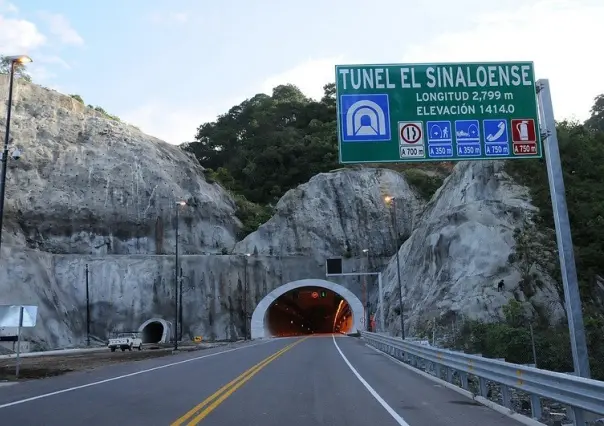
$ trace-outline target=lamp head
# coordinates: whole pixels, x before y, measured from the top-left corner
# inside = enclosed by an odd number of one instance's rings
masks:
[[[6,57],[10,63],[14,63],[23,64],[34,62],[33,61],[29,56],[25,55],[18,55],[14,56],[10,56]]]

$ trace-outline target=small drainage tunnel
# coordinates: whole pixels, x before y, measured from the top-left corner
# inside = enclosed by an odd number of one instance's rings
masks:
[[[153,344],[161,343],[165,343],[169,341],[169,325],[165,320],[161,319],[150,319],[144,323],[139,327],[139,331],[141,334],[142,343]]]
[[[325,333],[348,333],[352,331],[353,326],[351,306],[344,298],[334,291],[323,287],[314,286],[298,288],[288,291],[277,298],[268,308],[265,319],[265,329],[271,336],[280,337]]]

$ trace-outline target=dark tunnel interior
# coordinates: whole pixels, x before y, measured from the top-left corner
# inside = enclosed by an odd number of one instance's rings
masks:
[[[163,337],[164,327],[162,323],[158,321],[153,321],[148,324],[143,328],[142,333],[142,343],[159,343]]]
[[[333,291],[322,287],[303,287],[289,291],[275,300],[268,310],[265,319],[267,331],[273,336],[280,337],[326,333],[347,333],[351,331],[353,325],[351,308],[344,298]]]

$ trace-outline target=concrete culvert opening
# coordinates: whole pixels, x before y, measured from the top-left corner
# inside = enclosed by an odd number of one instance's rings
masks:
[[[318,286],[309,286],[291,290],[280,296],[270,306],[265,317],[265,326],[269,334],[276,337],[283,337],[301,335],[327,333],[348,333],[352,331],[353,324],[351,308],[347,301],[334,291]]]
[[[142,343],[150,343],[155,344],[160,343],[163,339],[165,330],[163,322],[157,321],[151,321],[142,328]]]

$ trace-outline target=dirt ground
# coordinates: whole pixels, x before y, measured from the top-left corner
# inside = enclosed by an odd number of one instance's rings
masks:
[[[73,371],[89,370],[108,365],[142,360],[167,356],[172,354],[172,348],[144,348],[140,351],[136,350],[123,352],[117,351],[112,353],[108,348],[99,351],[66,355],[58,355],[21,358],[19,380],[36,379],[61,375]],[[0,359],[0,381],[16,381],[15,374],[16,359]],[[180,346],[179,350],[183,352],[188,351],[196,351],[223,345],[222,343],[211,344],[203,343],[204,344]]]

